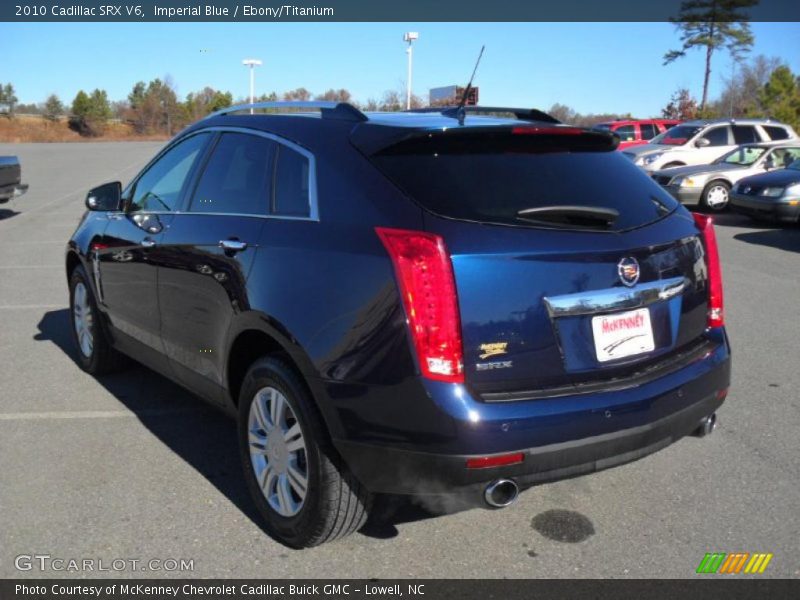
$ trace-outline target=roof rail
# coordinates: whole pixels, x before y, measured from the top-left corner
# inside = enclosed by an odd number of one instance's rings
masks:
[[[544,112],[537,109],[502,107],[476,106],[465,106],[460,108],[467,114],[487,114],[508,113],[512,114],[519,120],[544,122],[558,124],[562,122]],[[459,107],[455,106],[451,107],[430,107],[406,110],[405,112],[418,113],[440,113],[445,116],[454,118],[458,118],[457,114]]]
[[[217,111],[207,115],[206,119],[252,109],[269,109],[273,110],[290,109],[319,109],[322,118],[359,122],[369,120],[365,114],[347,102],[323,101],[275,101],[273,102],[259,102],[235,105]],[[293,112],[289,110],[285,112]]]

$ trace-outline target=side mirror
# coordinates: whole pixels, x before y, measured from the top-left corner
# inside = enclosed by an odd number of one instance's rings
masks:
[[[710,141],[706,138],[700,138],[695,142],[695,146],[698,148],[702,148],[706,147],[710,145]]]
[[[115,211],[121,209],[122,199],[122,187],[120,182],[111,182],[94,188],[89,191],[86,198],[85,204],[88,210],[93,211]]]

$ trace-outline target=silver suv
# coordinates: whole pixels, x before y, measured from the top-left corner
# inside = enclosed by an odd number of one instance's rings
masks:
[[[795,131],[788,125],[768,119],[719,119],[688,121],[670,129],[647,144],[626,149],[623,153],[636,164],[651,173],[661,169],[680,166],[708,164],[734,149],[739,145],[773,141],[794,141],[798,137]]]

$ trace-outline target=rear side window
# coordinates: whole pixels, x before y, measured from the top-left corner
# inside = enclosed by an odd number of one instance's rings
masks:
[[[202,212],[259,215],[267,215],[273,161],[276,142],[260,136],[237,133],[223,133],[215,146],[197,185],[190,207],[190,212]]]
[[[640,124],[641,135],[643,140],[649,140],[653,138],[658,134],[658,130],[655,124],[645,123]]]
[[[769,136],[771,140],[782,140],[789,139],[789,135],[787,130],[781,127],[771,126],[763,126],[763,128]]]
[[[408,195],[425,208],[439,216],[480,222],[522,226],[533,226],[518,214],[526,209],[577,205],[585,207],[616,210],[620,214],[608,230],[618,231],[640,226],[655,221],[676,208],[677,202],[621,153],[613,151],[544,151],[540,148],[526,153],[521,150],[488,152],[484,143],[475,139],[460,152],[448,148],[432,146],[424,152],[408,153],[381,153],[372,158],[375,164]]]
[[[278,150],[275,171],[274,193],[272,201],[272,214],[281,216],[308,217],[310,213],[310,163],[307,157],[284,145],[279,145]]]
[[[735,143],[738,144],[743,144],[759,142],[760,140],[754,126],[749,126],[735,125],[732,127]]]

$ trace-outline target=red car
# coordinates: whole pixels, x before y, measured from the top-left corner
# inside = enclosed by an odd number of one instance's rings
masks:
[[[600,130],[611,131],[617,134],[621,139],[618,149],[645,144],[658,135],[666,131],[670,128],[682,122],[676,119],[642,119],[636,120],[620,119],[614,121],[596,124],[593,128]]]

